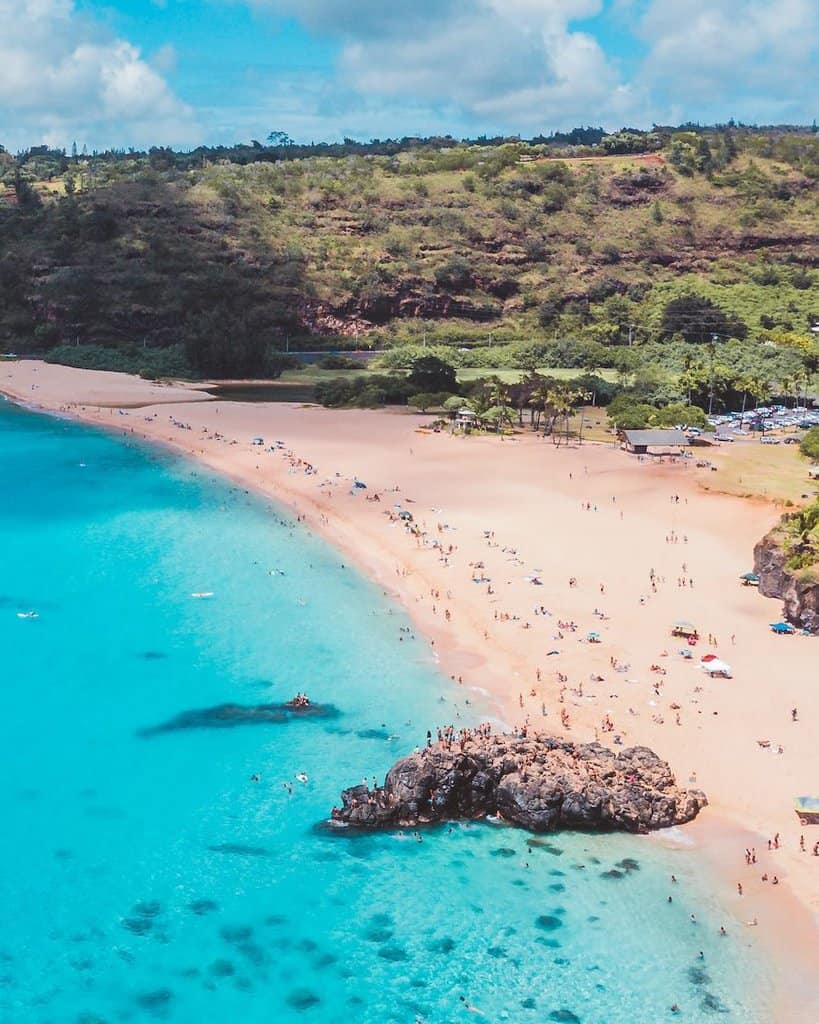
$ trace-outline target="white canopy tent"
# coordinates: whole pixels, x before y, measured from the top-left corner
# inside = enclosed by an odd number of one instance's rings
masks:
[[[713,677],[732,678],[732,670],[729,664],[717,658],[713,658],[712,660],[700,662],[700,666],[709,676]]]

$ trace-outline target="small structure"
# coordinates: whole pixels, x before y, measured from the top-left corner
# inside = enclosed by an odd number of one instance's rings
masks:
[[[252,446],[264,446],[264,437],[257,436],[252,439]]]
[[[676,429],[648,429],[644,430],[625,430],[621,432],[626,450],[631,453],[641,455],[646,454],[655,455],[678,454],[680,449],[690,447],[692,443],[682,430]]]
[[[673,625],[671,631],[672,635],[678,637],[685,637],[691,642],[696,642],[699,637],[698,629],[691,623],[685,620],[676,620]]]
[[[477,416],[475,412],[468,408],[462,408],[457,412],[454,423],[454,428],[468,432],[477,427]]]
[[[718,677],[728,679],[732,678],[732,670],[730,665],[713,655],[706,655],[701,659],[700,668],[712,678]]]
[[[810,479],[819,479],[819,465],[815,465],[808,468],[808,474]]]
[[[758,587],[760,583],[760,579],[757,573],[749,572],[738,577],[744,586],[754,586]]]

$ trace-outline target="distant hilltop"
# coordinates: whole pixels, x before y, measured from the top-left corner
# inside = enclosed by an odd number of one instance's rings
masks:
[[[34,147],[15,156],[0,152],[0,348],[86,365],[158,376],[273,377],[291,363],[279,354],[297,350],[390,349],[387,369],[406,369],[412,349],[437,347],[459,368],[611,368],[628,375],[636,351],[679,372],[712,339],[760,347],[760,356],[741,368],[745,376],[766,365],[761,348],[782,335],[800,335],[819,322],[815,284],[819,240],[813,226],[819,179],[819,137],[814,126],[761,128],[730,123],[630,129],[608,134],[598,127],[528,139],[442,137],[301,145],[281,134],[233,147],[93,153]],[[669,301],[691,295],[710,304],[684,321],[664,317]]]

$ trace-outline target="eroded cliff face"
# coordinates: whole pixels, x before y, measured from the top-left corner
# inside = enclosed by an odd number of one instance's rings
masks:
[[[679,789],[669,766],[647,747],[632,747],[617,753],[598,744],[576,744],[548,736],[470,735],[466,738],[439,742],[400,760],[388,772],[384,786],[370,790],[363,784],[342,792],[342,807],[333,810],[333,820],[362,828],[413,827],[422,823],[500,815],[505,821],[536,832],[563,829],[644,832],[691,821],[708,801],[702,791]]]
[[[819,634],[819,576],[815,570],[790,571],[786,566],[785,538],[782,526],[776,526],[754,547],[754,570],[760,577],[759,591],[765,596],[783,600],[783,614],[787,621],[798,627],[807,629],[813,633]]]

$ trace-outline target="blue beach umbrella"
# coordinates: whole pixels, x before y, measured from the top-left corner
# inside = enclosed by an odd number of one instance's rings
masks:
[[[770,623],[770,627],[774,633],[778,635],[791,634],[795,632],[794,627],[788,623],[784,622]]]

